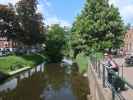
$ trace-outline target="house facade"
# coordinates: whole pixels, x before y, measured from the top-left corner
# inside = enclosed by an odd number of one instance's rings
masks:
[[[13,51],[16,47],[17,46],[16,42],[15,42],[12,40],[10,40],[6,37],[0,37],[0,51],[3,51],[8,49],[9,51]]]
[[[125,35],[124,42],[124,48],[127,54],[128,53],[132,53],[133,55],[133,28],[131,29],[129,29]]]

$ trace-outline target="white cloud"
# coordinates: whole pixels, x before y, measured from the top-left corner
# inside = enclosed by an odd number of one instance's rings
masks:
[[[44,0],[44,2],[49,8],[51,5],[51,4],[48,0]]]
[[[72,25],[67,21],[63,20],[56,17],[49,17],[51,18],[47,18],[46,23],[48,25],[56,24],[60,24],[60,26],[64,27],[65,26],[70,27]]]
[[[59,18],[58,17],[55,13],[51,3],[50,0],[39,0],[43,3],[40,3],[39,9],[43,14],[45,16],[45,20],[47,24],[52,25],[50,24],[60,23],[62,25],[71,26],[71,24],[67,21],[63,20]],[[123,20],[124,20],[125,23],[129,23],[133,24],[133,10],[132,12],[133,8],[133,0],[109,0],[109,3],[112,4],[113,4],[117,7],[118,7]]]
[[[62,26],[71,26],[71,24],[67,21],[61,19],[57,17],[57,15],[55,13],[51,3],[50,0],[39,0],[38,11],[39,13],[40,11],[43,15],[45,19],[46,24],[49,25],[56,24],[60,24]],[[14,5],[20,0],[0,0],[0,4],[5,4],[12,3]]]
[[[116,0],[109,0],[109,4],[113,4],[116,5],[117,4]]]
[[[129,5],[125,7],[121,10],[121,15],[122,15],[124,20],[129,23],[129,22],[132,23],[133,21],[133,10],[132,12],[133,8],[133,5]]]
[[[40,12],[42,12],[45,18],[45,21],[46,25],[59,24],[61,25],[59,26],[71,26],[71,25],[68,21],[61,19],[57,16],[51,3],[50,0],[40,0],[39,6],[38,7]]]
[[[110,2],[109,0],[110,4],[114,4],[115,6],[119,8],[120,13],[123,19],[126,23],[130,23],[133,24],[133,10],[132,12],[133,8],[133,0],[110,0]]]
[[[19,1],[20,0],[0,0],[0,4],[5,4],[12,3],[14,6],[15,3]]]

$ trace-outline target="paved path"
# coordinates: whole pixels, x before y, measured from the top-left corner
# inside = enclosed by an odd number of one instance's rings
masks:
[[[128,82],[133,85],[133,67],[127,67],[123,65],[125,65],[124,62],[124,58],[115,58],[115,62],[116,61],[119,66],[120,64],[120,76],[123,76],[124,79]],[[132,89],[128,87],[127,86],[127,90],[123,91],[122,94],[126,99],[127,100],[133,100],[133,89]],[[122,68],[122,66],[123,66],[123,67]],[[123,75],[122,74],[123,72]]]

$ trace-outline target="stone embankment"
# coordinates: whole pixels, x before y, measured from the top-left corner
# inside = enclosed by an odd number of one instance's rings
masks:
[[[89,65],[88,73],[88,77],[90,90],[91,95],[88,95],[88,100],[112,100],[112,91],[111,93],[110,89],[106,88],[103,88],[102,80],[98,79],[98,77],[97,73],[93,70],[93,66],[91,65]]]

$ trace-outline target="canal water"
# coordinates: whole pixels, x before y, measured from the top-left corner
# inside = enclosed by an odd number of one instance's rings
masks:
[[[75,64],[71,66],[62,64],[50,64],[46,65],[42,64],[34,68],[9,78],[7,80],[0,84],[0,100],[86,100],[86,97],[89,92],[87,79],[80,74],[79,75],[78,68]]]

